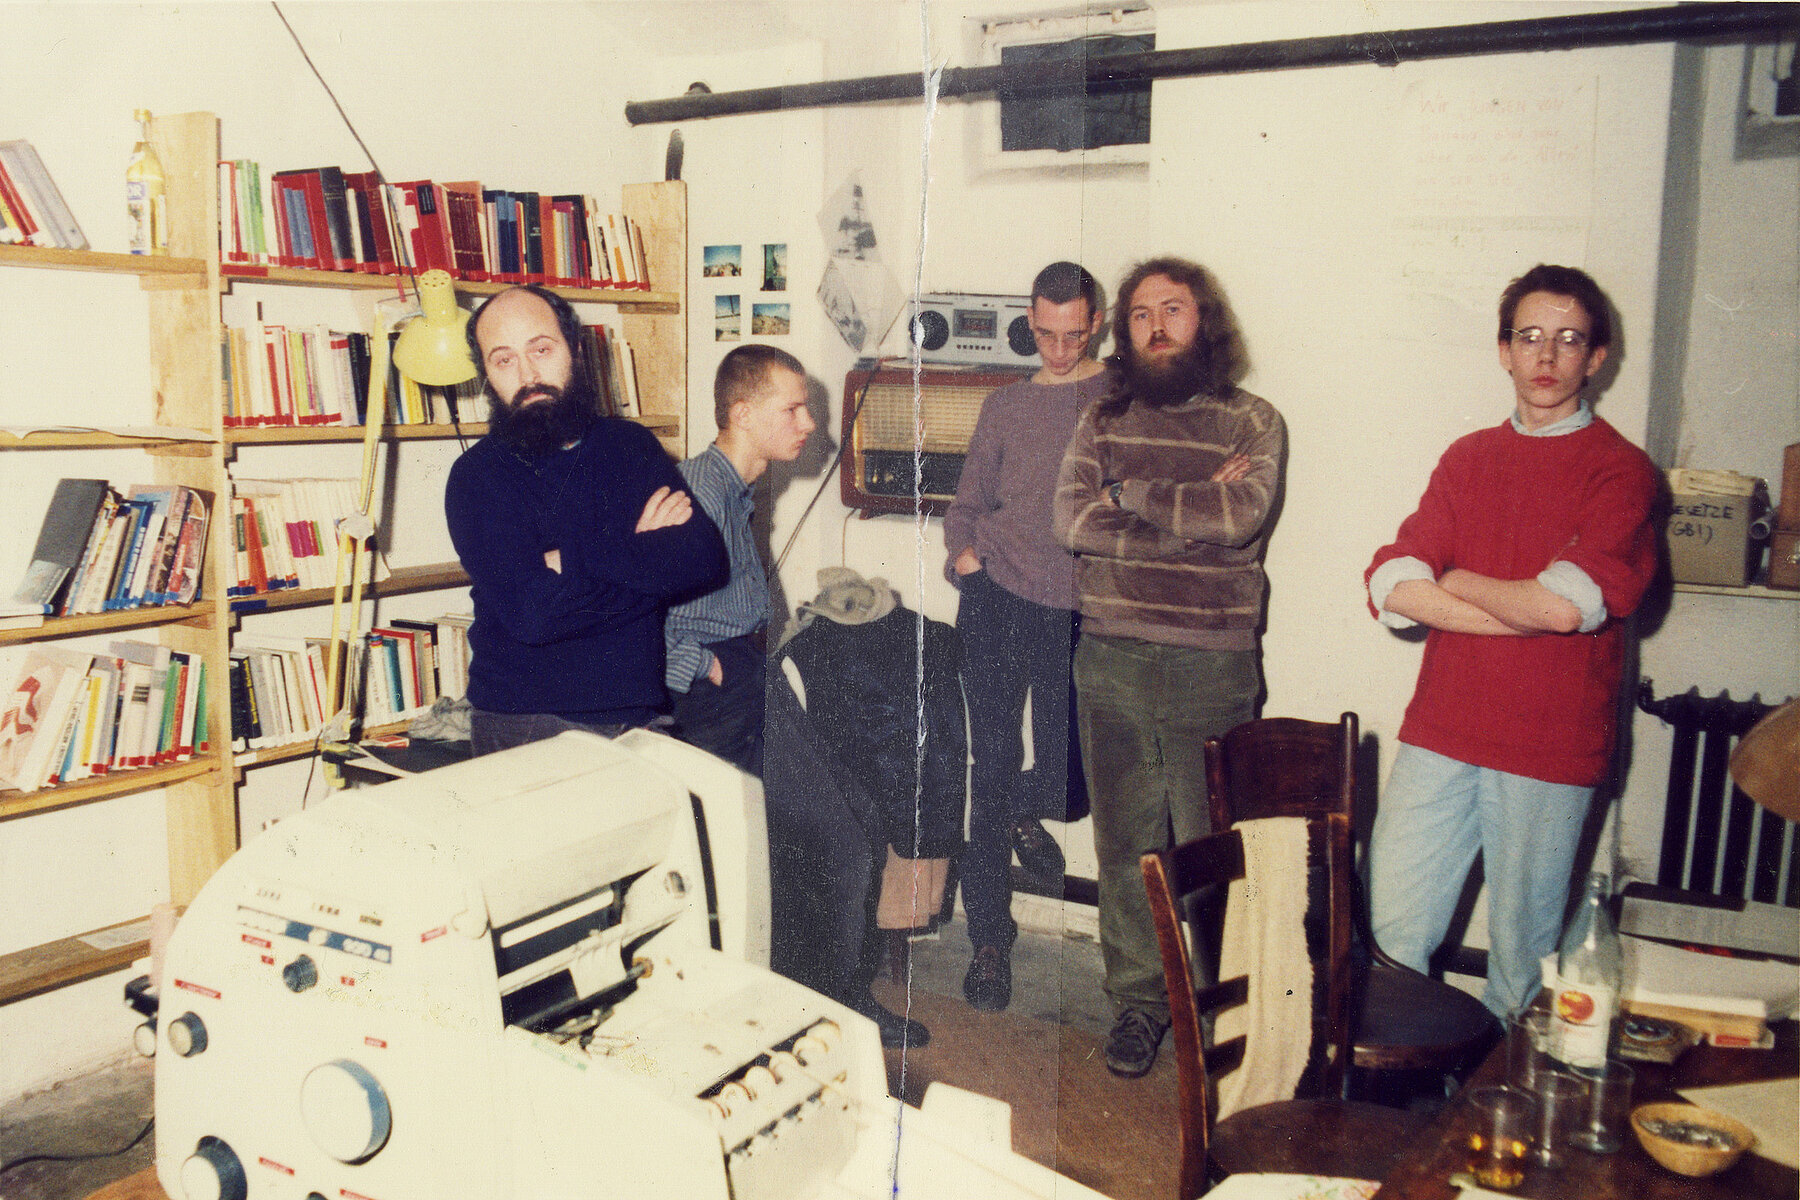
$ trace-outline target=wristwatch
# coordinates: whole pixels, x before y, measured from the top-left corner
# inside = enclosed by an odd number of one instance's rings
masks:
[[[1121,502],[1122,491],[1124,484],[1124,480],[1116,480],[1111,483],[1108,489],[1108,493],[1111,501],[1114,507],[1122,507]]]

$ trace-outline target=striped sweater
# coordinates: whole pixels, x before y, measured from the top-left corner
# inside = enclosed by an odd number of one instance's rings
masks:
[[[1166,410],[1135,402],[1124,414],[1096,421],[1093,408],[1082,416],[1063,459],[1054,504],[1055,535],[1077,554],[1077,587],[1085,632],[1214,650],[1253,650],[1266,590],[1262,560],[1285,453],[1285,425],[1273,405],[1238,389],[1226,398],[1198,397]],[[1210,481],[1219,467],[1236,453],[1249,456],[1253,466],[1243,479],[1228,484]],[[1118,507],[1109,502],[1108,484],[1124,480]]]

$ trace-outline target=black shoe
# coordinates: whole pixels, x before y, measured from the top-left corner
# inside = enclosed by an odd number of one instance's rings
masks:
[[[1126,1078],[1139,1078],[1149,1073],[1155,1062],[1162,1039],[1168,1027],[1168,1023],[1140,1009],[1126,1009],[1119,1017],[1110,1034],[1105,1053],[1106,1063],[1111,1073]]]
[[[1011,832],[1011,840],[1020,864],[1027,874],[1037,879],[1058,884],[1064,876],[1066,861],[1062,849],[1038,819],[1027,819],[1014,822]]]
[[[921,1023],[904,1017],[885,1008],[871,997],[858,1007],[857,1011],[874,1021],[878,1028],[881,1043],[884,1048],[917,1048],[928,1044],[930,1037],[928,1029]]]
[[[988,945],[977,948],[963,981],[963,991],[969,1004],[980,1011],[997,1012],[1005,1010],[1009,1006],[1012,986],[1009,954],[1007,950],[997,946]]]

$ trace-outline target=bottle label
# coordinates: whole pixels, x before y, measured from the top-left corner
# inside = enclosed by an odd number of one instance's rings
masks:
[[[1617,1005],[1616,991],[1602,984],[1574,983],[1557,977],[1552,991],[1554,1022],[1552,1038],[1552,1053],[1555,1058],[1573,1067],[1588,1069],[1603,1069],[1606,1062],[1610,1032]]]

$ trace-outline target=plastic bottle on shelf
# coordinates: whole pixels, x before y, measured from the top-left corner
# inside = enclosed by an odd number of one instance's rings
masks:
[[[167,222],[166,182],[161,163],[150,141],[149,127],[150,115],[149,110],[139,109],[134,112],[135,119],[140,123],[141,137],[134,147],[126,172],[127,207],[130,226],[129,250],[133,254],[165,255],[169,252]]]
[[[1611,882],[1605,873],[1590,874],[1580,903],[1565,930],[1558,952],[1557,976],[1552,989],[1552,1056],[1580,1071],[1592,1072],[1604,1069],[1619,1009],[1621,982],[1621,953],[1618,937],[1607,908]]]

